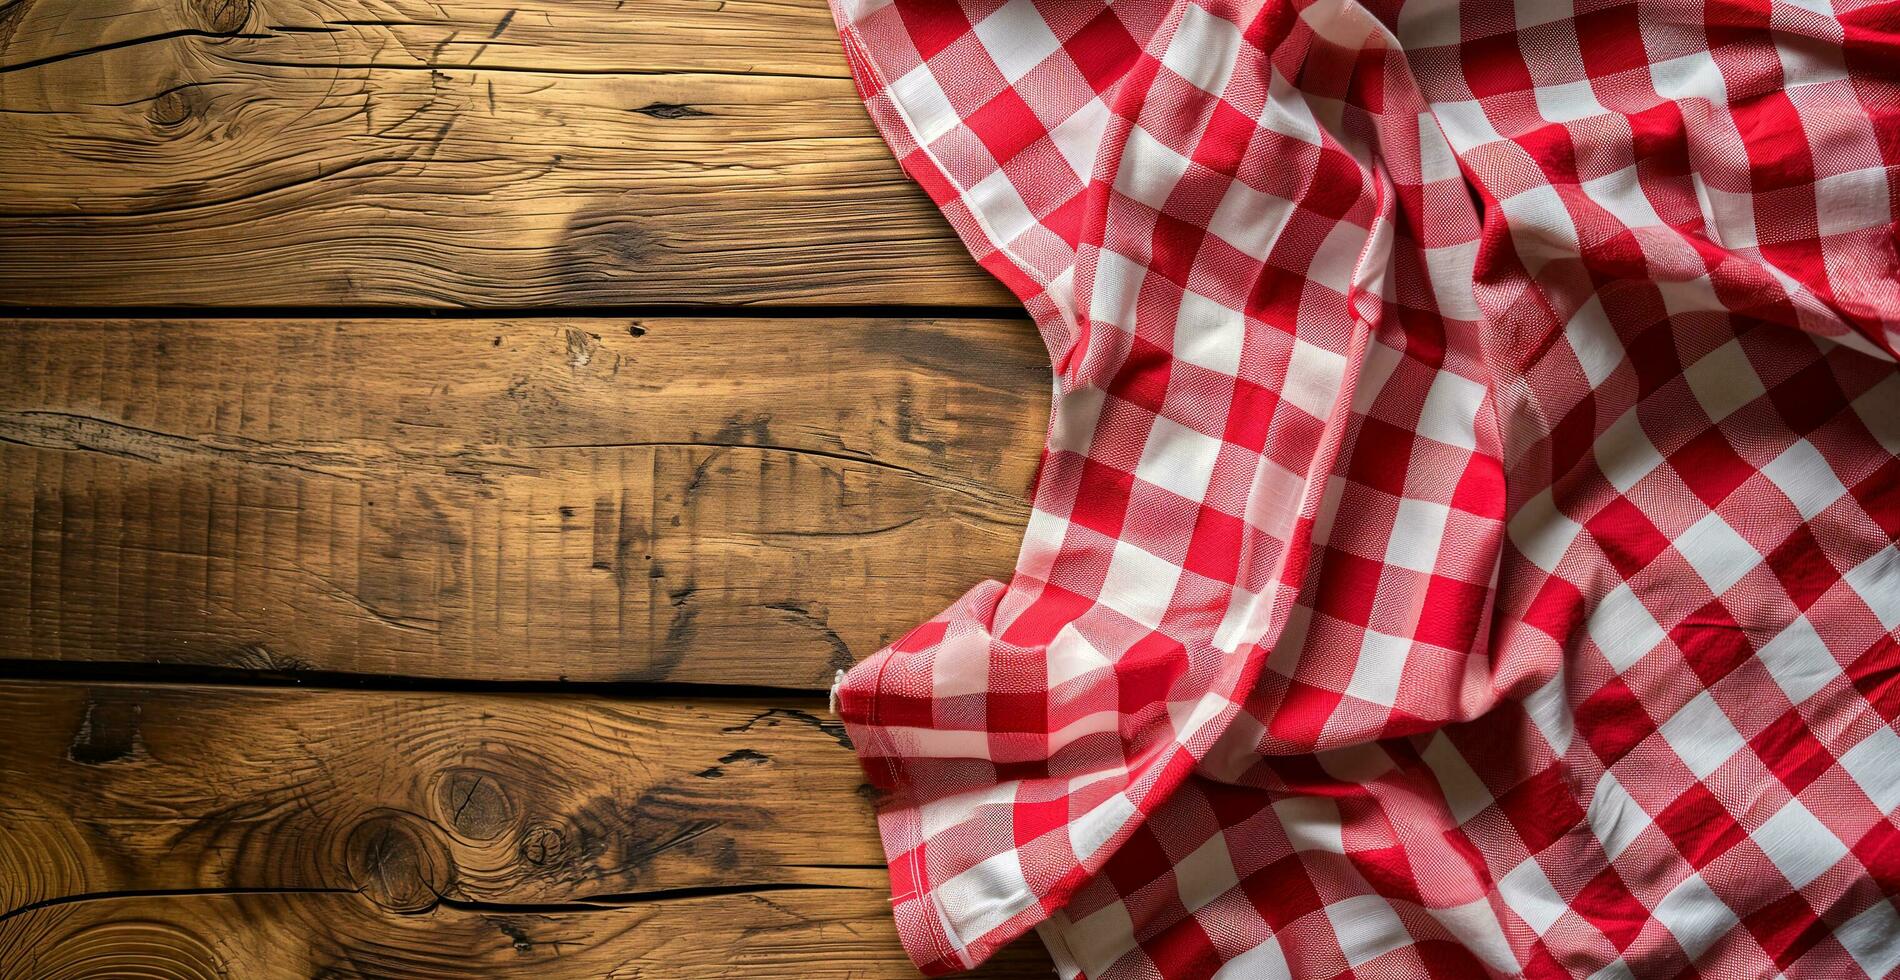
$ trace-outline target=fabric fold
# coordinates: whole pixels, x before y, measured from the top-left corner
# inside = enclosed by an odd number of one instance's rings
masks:
[[[1900,838],[1895,629],[1900,629],[1900,379],[1893,371],[1900,307],[1895,241],[1896,88],[1878,59],[1895,54],[1892,14],[1778,3],[1478,4],[1153,0],[832,0],[848,61],[877,128],[980,262],[1023,299],[1048,347],[1055,381],[1049,434],[1018,565],[843,675],[833,695],[881,803],[899,936],[926,973],[967,969],[1036,926],[1068,977],[1414,976],[1881,975],[1900,966]]]

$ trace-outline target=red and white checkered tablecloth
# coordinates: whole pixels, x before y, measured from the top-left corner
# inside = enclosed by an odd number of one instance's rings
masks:
[[[965,969],[1035,925],[1069,978],[1852,976],[1900,973],[1900,647],[1900,379],[1893,360],[1900,341],[1900,4],[1818,0],[1275,0],[833,0],[850,63],[878,128],[976,254],[1032,311],[1055,366],[1054,412],[1020,562],[1009,584],[987,583],[842,678],[836,703],[885,802],[880,814],[904,945],[927,972]]]

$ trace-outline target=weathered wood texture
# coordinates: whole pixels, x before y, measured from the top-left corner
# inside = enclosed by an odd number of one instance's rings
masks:
[[[364,319],[12,320],[0,330],[0,672],[85,680],[0,681],[0,977],[899,977],[911,975],[893,930],[867,787],[819,696],[769,702],[499,692],[519,682],[655,682],[812,688],[1013,561],[1048,407],[1047,357],[1023,320],[602,318],[617,307],[1014,307],[890,158],[860,106],[822,0],[0,0],[0,307],[209,307],[362,308]],[[525,309],[521,318],[380,319],[383,306]],[[990,977],[1048,977],[1047,957],[1031,939],[1001,956]],[[314,688],[116,684],[136,675],[309,684]]]
[[[0,334],[0,657],[519,680],[711,682],[823,688],[834,674],[1014,562],[1047,409],[1047,360],[1025,321],[822,320],[18,321]]]
[[[974,264],[923,194],[905,179],[858,103],[825,4],[737,0],[511,0],[506,4],[418,0],[15,0],[0,6],[0,304],[295,305],[354,304],[506,306],[641,303],[819,303],[1010,304],[1009,294]]]
[[[417,695],[371,692],[48,684],[0,684],[0,952],[0,977],[220,976],[893,977],[911,973],[896,943],[868,799],[853,759],[815,698],[768,706],[725,702],[633,702],[559,696]],[[991,977],[1049,975],[1040,950],[1021,944],[986,973]]]

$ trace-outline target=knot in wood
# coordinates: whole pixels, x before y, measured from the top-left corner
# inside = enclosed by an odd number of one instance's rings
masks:
[[[174,127],[186,121],[192,113],[191,100],[180,90],[175,89],[165,92],[153,101],[148,117],[154,125],[163,128]]]
[[[455,770],[447,773],[438,781],[435,795],[439,816],[462,835],[472,840],[491,840],[503,834],[513,822],[513,806],[497,777],[492,774],[470,770]]]
[[[252,5],[251,0],[189,0],[201,29],[216,34],[235,34],[245,26],[250,17]]]
[[[532,827],[524,834],[520,850],[523,859],[535,867],[548,867],[561,861],[566,847],[566,836],[558,827],[543,824]]]
[[[398,913],[422,912],[434,906],[446,887],[451,869],[450,860],[437,843],[421,830],[421,821],[412,816],[386,813],[370,817],[351,831],[346,844],[346,868],[353,885],[375,904]]]

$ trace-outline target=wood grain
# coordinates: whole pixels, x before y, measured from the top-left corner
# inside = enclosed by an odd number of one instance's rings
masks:
[[[975,265],[924,195],[905,178],[863,114],[824,3],[551,0],[503,5],[427,0],[17,0],[0,9],[0,303],[62,305],[413,305],[499,307],[657,303],[1014,305],[1007,292]]]
[[[0,683],[0,782],[0,977],[414,976],[523,975],[650,977],[887,977],[908,975],[889,917],[885,876],[858,767],[819,702],[623,701],[573,697]],[[988,976],[1047,976],[1042,953],[1024,944],[1005,956]]]
[[[1019,542],[1047,410],[1047,365],[1033,328],[1021,321],[813,320],[21,321],[0,334],[0,519],[0,648],[5,657],[484,679],[705,682],[824,688],[833,674],[938,611],[980,579],[1007,575]]]
[[[860,106],[823,0],[0,0],[0,307],[280,308],[301,318],[11,320],[0,331],[0,677],[0,709],[0,977],[900,977],[912,974],[895,937],[868,787],[821,698],[660,698],[714,684],[810,690],[1013,561],[1046,421],[1048,361],[1022,320],[898,320],[828,315],[851,305],[1015,308],[891,159]],[[978,975],[1046,978],[1049,958],[1030,938]],[[651,308],[727,308],[721,318],[603,316]],[[122,684],[114,674],[278,685]],[[528,311],[419,319],[415,307]],[[773,317],[729,317],[746,303],[778,307]],[[557,694],[560,681],[631,683]]]

